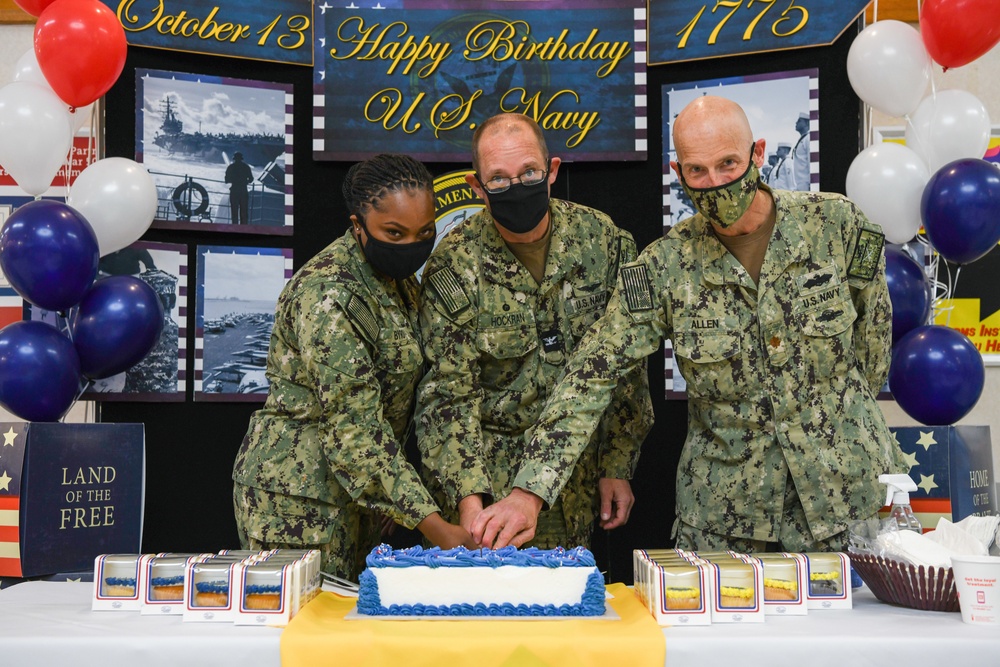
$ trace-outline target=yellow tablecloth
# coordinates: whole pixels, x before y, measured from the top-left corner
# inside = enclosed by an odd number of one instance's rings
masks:
[[[356,600],[324,591],[293,618],[282,634],[280,645],[282,667],[378,665],[399,666],[474,664],[478,667],[531,667],[577,665],[604,667],[626,664],[638,666],[661,667],[664,663],[664,637],[658,625],[628,587],[621,583],[608,586],[611,607],[619,614],[621,620],[428,620],[424,621],[371,619],[345,620],[344,616],[354,608]]]

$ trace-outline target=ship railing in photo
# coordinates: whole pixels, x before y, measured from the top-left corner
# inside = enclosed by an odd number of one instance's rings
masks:
[[[155,220],[205,223],[232,224],[229,186],[223,180],[162,172],[150,170],[157,187],[157,207]],[[250,225],[278,226],[284,224],[284,195],[254,180],[248,187],[248,221]]]

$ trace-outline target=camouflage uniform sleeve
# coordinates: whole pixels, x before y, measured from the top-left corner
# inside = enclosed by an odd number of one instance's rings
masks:
[[[299,335],[304,365],[320,405],[320,430],[324,435],[324,454],[336,479],[356,502],[366,507],[383,512],[407,528],[411,528],[432,513],[439,510],[414,469],[408,462],[389,422],[383,414],[380,385],[373,372],[374,366],[362,332],[355,329],[339,302],[332,306],[324,317],[304,318]]]
[[[436,262],[432,254],[424,274],[420,312],[420,326],[428,369],[418,388],[416,415],[417,440],[423,464],[437,479],[449,500],[456,505],[464,497],[474,494],[492,494],[489,474],[480,456],[482,437],[480,415],[483,396],[478,373],[478,351],[475,340],[474,308],[453,270]]]
[[[885,276],[884,235],[879,225],[869,221],[853,202],[847,201],[846,219],[843,225],[844,234],[845,256],[848,263],[847,278],[855,308],[858,315],[854,325],[853,337],[856,357],[860,369],[870,385],[873,394],[877,395],[887,379],[891,357],[892,333],[891,303]]]
[[[524,458],[513,485],[533,492],[551,505],[561,492],[579,455],[585,450],[603,414],[614,398],[619,382],[637,368],[644,368],[646,358],[658,349],[661,341],[667,334],[665,313],[650,280],[647,249],[637,262],[624,266],[619,275],[618,285],[605,313],[582,340],[545,408],[526,448]]]
[[[598,427],[599,465],[600,476],[605,478],[632,479],[639,457],[641,446],[653,424],[654,418],[647,371],[647,361],[645,356],[618,381],[609,407],[605,412]],[[636,258],[636,247],[631,235],[620,229],[617,257],[610,263],[614,274],[609,277],[609,288],[618,282],[618,267],[634,262]]]

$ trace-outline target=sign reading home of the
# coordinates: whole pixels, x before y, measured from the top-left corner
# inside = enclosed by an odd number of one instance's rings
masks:
[[[486,119],[500,112],[518,112],[534,117],[545,133],[549,151],[565,160],[640,160],[646,158],[645,0],[589,0],[509,3],[472,0],[461,3],[461,10],[443,8],[454,3],[404,0],[382,9],[330,7],[327,3],[316,6],[316,27],[313,152],[315,159],[354,161],[378,152],[406,152],[425,161],[469,161],[472,132]]]
[[[233,0],[215,0],[209,3],[198,0],[100,0],[115,12],[125,32],[129,45],[303,65],[313,65],[313,3],[309,0],[272,0],[250,3]]]
[[[831,44],[864,10],[871,0],[649,0],[649,36],[648,63],[652,65]]]

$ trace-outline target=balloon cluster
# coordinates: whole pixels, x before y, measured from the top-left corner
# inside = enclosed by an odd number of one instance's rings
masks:
[[[881,225],[889,243],[904,244],[914,239],[923,225],[928,245],[944,260],[963,266],[981,258],[1000,242],[1000,168],[982,158],[990,142],[990,119],[982,101],[964,90],[933,91],[931,75],[934,62],[947,69],[972,63],[1000,41],[1000,3],[996,0],[924,0],[920,9],[920,30],[897,20],[878,21],[861,32],[849,50],[847,68],[852,88],[867,105],[883,113],[906,119],[905,145],[890,143],[874,144],[859,153],[848,170],[846,192],[872,221]],[[951,424],[965,416],[978,401],[986,377],[980,353],[964,334],[948,327],[926,324],[932,315],[932,289],[922,266],[902,249],[889,247],[886,251],[886,276],[893,308],[893,354],[888,383],[897,403],[907,414],[924,424]]]
[[[155,185],[147,171],[131,160],[113,157],[95,161],[80,173],[64,202],[41,198],[66,160],[86,107],[108,92],[124,68],[127,46],[124,31],[113,11],[98,0],[14,0],[23,9],[37,18],[33,47],[17,61],[14,80],[0,88],[0,162],[22,190],[37,198],[15,209],[0,230],[0,268],[11,286],[30,304],[66,317],[68,325],[66,333],[43,321],[16,322],[0,329],[0,406],[28,421],[54,421],[63,417],[88,380],[105,378],[128,369],[148,354],[158,340],[163,320],[163,307],[155,291],[144,282],[128,275],[97,279],[99,257],[129,246],[146,231],[154,218],[157,200]]]
[[[63,203],[41,199],[21,206],[10,215],[0,233],[0,268],[18,294],[34,306],[67,315],[69,323],[69,337],[50,324],[38,321],[14,322],[0,330],[0,406],[28,421],[55,421],[63,416],[79,393],[83,380],[105,378],[128,369],[148,354],[158,341],[163,321],[163,307],[156,292],[142,280],[131,276],[112,276],[96,280],[99,258],[98,239],[89,223],[77,210]]]

